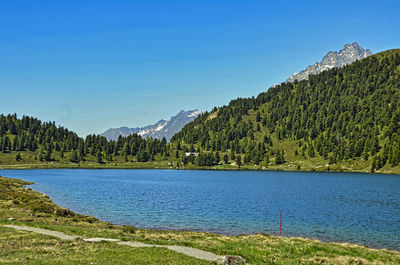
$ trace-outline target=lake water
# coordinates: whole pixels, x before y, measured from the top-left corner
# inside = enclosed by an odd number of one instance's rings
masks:
[[[316,238],[325,241],[352,242],[379,248],[386,248],[400,250],[400,176],[375,174],[262,171],[193,171],[171,170],[96,170],[74,169],[49,169],[47,170],[0,170],[2,176],[22,179],[35,182],[32,188],[50,196],[54,202],[78,213],[89,215],[118,224],[128,224],[144,228],[181,229],[199,231],[207,231],[227,234],[258,233],[279,234],[279,213],[283,209],[283,235]]]

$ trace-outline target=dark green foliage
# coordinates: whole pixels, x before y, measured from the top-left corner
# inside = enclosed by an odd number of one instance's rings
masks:
[[[123,227],[123,231],[126,232],[127,232],[131,234],[135,234],[136,232],[136,228],[134,226],[128,225],[124,225]]]
[[[227,164],[229,160],[228,155],[229,154],[224,154],[224,158],[222,159],[224,159],[224,163]]]
[[[376,157],[374,157],[372,162],[371,169],[371,173],[373,173],[375,171],[376,167]]]
[[[271,136],[281,141],[298,140],[302,143],[300,151],[301,156],[321,157],[333,164],[345,160],[358,158],[366,160],[376,157],[376,169],[382,168],[388,161],[392,167],[400,164],[400,50],[392,50],[371,56],[339,69],[335,68],[312,76],[307,80],[291,83],[285,83],[272,87],[268,91],[251,98],[239,98],[230,102],[229,105],[214,109],[210,113],[206,112],[187,125],[173,137],[171,141],[197,146],[204,150],[231,152],[231,159],[242,153],[245,163],[257,163],[265,157],[272,144]],[[278,149],[275,154],[277,163],[283,163],[282,155],[285,151]]]
[[[284,153],[284,151],[279,149],[278,148],[276,156],[276,160],[275,163],[277,164],[281,164],[285,162]]]
[[[241,159],[241,155],[238,155],[236,158],[236,163],[239,168],[241,167],[242,163]]]
[[[235,99],[227,105],[202,114],[173,137],[169,145],[165,139],[160,140],[150,138],[144,139],[136,134],[125,137],[119,137],[117,141],[109,141],[104,137],[97,135],[90,135],[83,139],[72,132],[51,122],[42,122],[35,118],[24,116],[19,120],[16,115],[0,115],[0,151],[5,153],[30,151],[34,152],[33,157],[41,161],[54,161],[65,156],[72,162],[77,163],[88,160],[106,163],[113,161],[142,162],[157,160],[173,160],[178,164],[204,166],[214,166],[222,162],[235,161],[238,166],[251,164],[267,166],[271,158],[277,164],[282,164],[294,154],[299,159],[324,160],[330,164],[357,159],[369,161],[373,166],[370,170],[378,170],[388,165],[394,167],[400,165],[400,50],[393,50],[371,56],[339,69],[335,68],[310,77],[309,80],[291,83],[283,83],[273,87],[255,97]],[[284,150],[293,144],[298,145],[291,149]],[[186,152],[192,153],[187,157]]]
[[[214,163],[217,164],[221,161],[220,155],[218,151],[215,153],[214,159]]]
[[[109,162],[113,161],[113,156],[117,157],[121,155],[128,161],[128,156],[137,156],[137,161],[144,162],[154,158],[155,154],[162,154],[169,155],[170,148],[165,139],[160,140],[154,139],[144,139],[138,135],[134,134],[127,137],[121,137],[116,141],[108,141],[105,137],[97,135],[89,135],[85,139],[81,138],[74,133],[62,127],[57,127],[54,122],[44,123],[35,118],[24,116],[20,119],[15,115],[0,115],[0,151],[6,153],[13,151],[32,151],[37,153],[37,159],[43,162],[48,161],[53,161],[56,153],[62,160],[67,152],[67,159],[75,164],[85,160],[89,154],[95,156],[97,163],[104,163],[104,158]]]
[[[74,163],[78,163],[79,162],[77,152],[75,149],[71,152],[70,157],[70,159],[69,160]]]
[[[4,136],[2,139],[2,140],[1,144],[3,153],[9,152],[11,149],[11,142],[8,136]]]
[[[180,157],[182,157],[182,161],[183,165],[187,165],[189,161],[189,159],[185,154],[185,153]]]
[[[55,215],[64,217],[68,217],[70,216],[72,217],[76,215],[75,213],[70,210],[66,208],[57,208],[55,211]]]
[[[97,163],[102,164],[103,164],[103,156],[101,151],[98,151],[96,156],[97,162]]]
[[[215,158],[212,153],[208,153],[210,152],[206,153],[201,153],[197,156],[195,160],[195,164],[199,166],[212,166],[216,164],[215,159]]]

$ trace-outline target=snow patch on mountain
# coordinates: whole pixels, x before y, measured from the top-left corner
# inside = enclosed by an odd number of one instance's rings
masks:
[[[298,81],[308,79],[309,75],[314,75],[326,70],[336,67],[338,68],[362,59],[373,54],[369,49],[365,49],[360,46],[355,42],[351,44],[346,44],[343,49],[338,52],[329,51],[323,58],[321,62],[317,62],[314,64],[306,67],[306,69],[301,71],[297,73],[292,74],[285,82],[293,82],[298,79]]]
[[[202,113],[200,110],[196,110],[191,113],[187,114],[186,113],[187,117],[196,117]]]
[[[199,116],[202,112],[196,109],[195,110],[187,111],[182,110],[178,114],[174,116],[169,120],[161,120],[156,123],[155,124],[143,127],[131,128],[126,127],[114,128],[109,129],[100,135],[107,137],[108,140],[117,140],[119,136],[127,136],[133,133],[135,133],[143,137],[149,136],[153,138],[162,139],[164,136],[168,142],[171,139],[173,135],[180,131],[186,124],[192,121]]]

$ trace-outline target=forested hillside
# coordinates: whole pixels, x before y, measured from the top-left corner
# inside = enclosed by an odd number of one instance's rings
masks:
[[[85,139],[81,138],[75,133],[70,131],[51,122],[42,122],[36,118],[25,116],[20,119],[15,115],[0,116],[0,149],[2,152],[0,156],[0,163],[11,163],[25,160],[31,162],[62,162],[60,161],[76,163],[87,161],[93,161],[99,164],[103,164],[107,162],[111,162],[115,160],[122,159],[127,162],[129,158],[135,157],[137,162],[145,162],[152,159],[157,155],[169,155],[166,150],[167,146],[166,140],[148,139],[144,139],[137,135],[133,134],[127,137],[121,137],[116,141],[108,141],[105,137],[97,135],[89,135]],[[15,154],[15,161],[11,159],[8,154]]]
[[[229,153],[229,157],[233,159],[239,158],[237,163],[270,164],[281,164],[286,162],[309,161],[322,165],[327,164],[333,165],[347,161],[369,162],[372,170],[379,169],[387,165],[391,167],[399,166],[400,159],[400,50],[390,50],[367,58],[342,68],[335,68],[310,77],[309,80],[278,85],[255,97],[243,99],[241,98],[231,101],[228,106],[213,109],[210,113],[205,113],[189,124],[173,137],[172,142],[196,146],[206,151]]]
[[[371,56],[339,69],[335,68],[310,77],[309,80],[282,83],[255,97],[235,99],[227,105],[202,114],[192,122],[188,124],[167,143],[165,139],[160,140],[149,138],[144,139],[136,134],[125,137],[119,137],[117,141],[109,141],[104,137],[97,135],[89,135],[84,139],[72,132],[51,122],[42,122],[35,118],[25,116],[19,119],[16,115],[0,115],[0,169],[15,165],[50,165],[64,167],[76,166],[117,167],[170,167],[199,168],[203,167],[226,168],[310,170],[346,170],[390,172],[400,173],[400,50],[392,50]]]

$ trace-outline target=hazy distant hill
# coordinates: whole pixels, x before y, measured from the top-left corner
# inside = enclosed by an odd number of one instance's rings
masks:
[[[372,53],[369,49],[365,49],[359,45],[355,42],[351,44],[346,44],[343,49],[338,52],[329,51],[323,58],[321,62],[317,62],[314,64],[306,67],[306,69],[301,71],[293,74],[285,81],[289,82],[293,82],[295,80],[299,80],[297,81],[308,79],[309,75],[313,74],[314,75],[319,73],[325,70],[331,69],[335,67],[342,67],[346,65],[354,62],[354,61],[362,59],[368,56],[372,55]]]
[[[196,109],[188,111],[181,110],[178,114],[174,116],[169,120],[161,120],[154,124],[143,127],[131,128],[126,127],[114,128],[109,129],[100,135],[107,137],[108,140],[117,140],[119,136],[127,136],[133,133],[135,133],[143,137],[150,136],[154,138],[161,139],[164,137],[169,141],[174,134],[178,132],[188,123],[194,120],[202,112]]]

